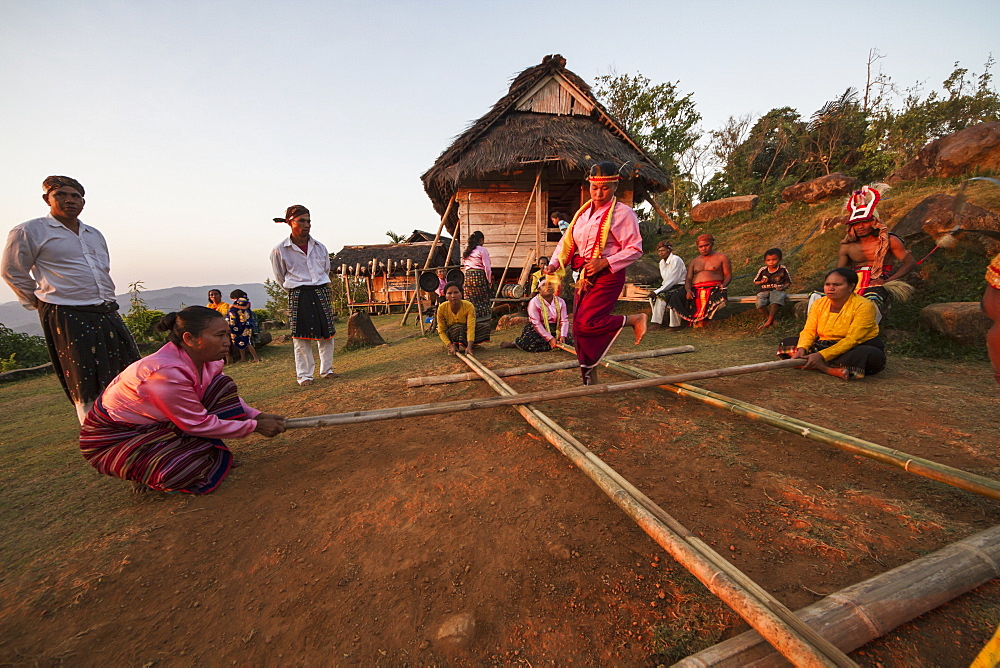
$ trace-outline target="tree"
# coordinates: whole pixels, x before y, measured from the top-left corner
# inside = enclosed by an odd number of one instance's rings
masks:
[[[392,243],[403,243],[407,239],[406,235],[394,232],[390,230],[385,233],[391,239]]]
[[[264,282],[264,287],[268,297],[265,308],[272,318],[279,319],[287,317],[288,311],[288,293],[284,287],[267,277]]]
[[[45,340],[41,337],[13,331],[0,323],[0,372],[5,372],[13,369],[33,367],[44,363],[48,360],[48,355]]]
[[[829,101],[813,114],[803,136],[804,142],[804,159],[815,172],[809,176],[828,175],[834,171],[848,171],[861,159],[861,148],[864,143],[868,125],[868,116],[858,99],[858,93],[854,88],[848,88],[839,98]]]
[[[638,73],[634,75],[603,75],[596,78],[595,94],[613,116],[622,123],[641,148],[653,157],[672,176],[676,173],[678,157],[698,141],[700,133],[695,126],[701,119],[690,93],[683,95],[679,92],[679,82],[654,84],[646,77]]]

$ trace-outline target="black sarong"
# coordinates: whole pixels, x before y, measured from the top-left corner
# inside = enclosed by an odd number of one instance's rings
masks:
[[[313,286],[302,286],[289,289],[289,305],[291,334],[293,338],[316,340],[332,338],[335,333],[334,318],[331,292],[329,284]]]
[[[125,368],[141,357],[130,332],[117,312],[119,305],[115,302],[83,306],[56,305],[39,301],[38,311],[50,359],[67,396],[74,403],[86,403],[95,401],[107,385]]]

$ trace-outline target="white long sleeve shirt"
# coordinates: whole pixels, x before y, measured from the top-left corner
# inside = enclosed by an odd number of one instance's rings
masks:
[[[672,253],[668,258],[659,262],[659,268],[663,282],[661,287],[654,291],[658,294],[679,283],[684,283],[686,278],[686,267],[684,261],[677,255]]]
[[[78,235],[74,233],[53,217],[45,216],[15,226],[9,234],[0,265],[0,273],[16,294],[24,307],[32,310],[36,308],[36,299],[50,304],[78,306],[98,304],[115,300],[115,287],[110,275],[110,258],[105,238],[98,230],[80,222]]]
[[[290,236],[273,248],[271,255],[272,268],[276,279],[286,290],[307,285],[324,285],[330,283],[329,273],[331,265],[329,253],[324,245],[311,237],[307,245],[307,252],[303,252],[301,248],[293,243]]]

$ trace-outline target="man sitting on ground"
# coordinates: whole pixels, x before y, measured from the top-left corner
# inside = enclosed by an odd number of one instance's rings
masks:
[[[689,264],[685,284],[685,291],[675,293],[669,305],[685,320],[691,323],[693,327],[702,327],[705,321],[713,319],[720,310],[728,304],[726,289],[732,279],[731,264],[727,255],[714,251],[714,237],[709,234],[702,234],[697,239],[697,247],[700,254]]]

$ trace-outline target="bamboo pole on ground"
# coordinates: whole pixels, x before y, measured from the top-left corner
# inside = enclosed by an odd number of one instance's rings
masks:
[[[499,297],[500,292],[502,288],[504,279],[512,261],[513,255],[516,248],[533,201],[538,188],[543,167],[539,167],[536,175],[536,179],[524,214],[516,235],[499,282],[495,297]],[[492,280],[488,275],[487,280]]]
[[[455,200],[454,196],[450,198],[445,212],[441,219],[436,235],[429,250],[427,258],[424,264],[423,271],[429,267],[442,232]],[[410,310],[419,293],[419,280],[413,297],[409,302],[405,310],[401,321],[400,326],[405,326],[407,321]]]
[[[518,404],[515,409],[564,455],[578,467],[652,538],[711,591],[733,609],[785,656],[799,666],[857,666],[852,661],[810,627],[802,623],[785,607],[689,531],[555,422],[530,405]],[[528,395],[519,395],[479,361],[459,353],[460,358],[473,369],[498,393],[524,401]]]
[[[578,361],[553,362],[552,363],[508,368],[492,371],[499,377],[506,377],[542,373],[555,370],[575,368],[579,367]],[[480,379],[479,375],[474,372],[456,374],[413,378],[407,379],[407,387],[418,387],[428,385],[446,384]],[[677,347],[660,349],[608,356],[611,360],[620,361],[694,352],[695,348],[689,345]]]
[[[834,593],[796,612],[799,617],[814,628],[822,628],[825,636],[843,651],[850,652],[915,618],[944,604],[1000,575],[1000,525],[947,546],[937,551]],[[750,665],[772,665],[779,660],[758,633],[749,631],[683,659],[673,666],[685,668],[734,668]]]
[[[858,438],[788,416],[736,399],[689,385],[683,381],[675,385],[664,384],[660,389],[701,401],[802,436],[812,440],[830,445],[852,454],[866,457],[903,470],[910,473],[1000,501],[1000,481],[952,467]],[[635,378],[653,378],[655,373],[606,359],[600,364]],[[566,351],[576,353],[571,347],[561,346]]]
[[[583,385],[565,389],[540,391],[521,394],[519,398],[496,397],[433,403],[410,406],[288,419],[285,424],[286,428],[297,428],[330,426],[459,412],[514,405],[522,401],[539,402],[620,392],[658,386],[662,384],[728,376],[798,367],[806,362],[802,359],[777,361],[650,378],[646,378],[609,384]]]

